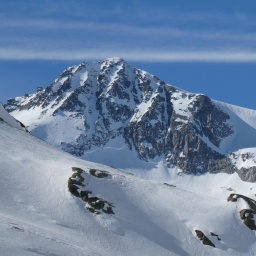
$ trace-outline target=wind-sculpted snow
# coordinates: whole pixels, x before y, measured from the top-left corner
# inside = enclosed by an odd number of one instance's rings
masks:
[[[256,146],[255,142],[249,137],[256,136],[256,127],[252,127],[254,112],[250,111],[250,117],[245,119],[238,107],[232,107],[227,104],[214,101],[202,94],[195,94],[187,92],[165,83],[157,77],[139,69],[132,67],[121,58],[110,58],[100,62],[84,62],[79,65],[67,69],[50,85],[44,89],[40,88],[33,94],[9,100],[5,106],[12,115],[23,122],[32,134],[74,155],[106,164],[110,164],[115,167],[127,169],[123,164],[118,164],[122,157],[124,162],[130,159],[129,167],[138,168],[141,164],[137,165],[137,157],[142,162],[155,162],[164,161],[167,168],[188,174],[217,173],[221,172],[232,173],[238,171],[244,181],[256,181],[250,177],[256,173],[254,167],[250,171],[250,175],[245,175],[233,162],[228,153],[246,147]],[[113,144],[114,140],[119,146],[122,142],[122,150],[108,150],[108,157],[102,156]],[[114,152],[111,156],[110,152]]]

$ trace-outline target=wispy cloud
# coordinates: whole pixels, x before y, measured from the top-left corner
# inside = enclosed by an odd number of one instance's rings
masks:
[[[136,26],[132,24],[101,23],[83,22],[65,22],[61,23],[53,20],[37,20],[37,23],[30,20],[26,20],[22,23],[16,21],[0,23],[1,34],[0,47],[6,48],[6,46],[20,49],[20,45],[25,45],[34,51],[51,46],[51,50],[68,47],[74,48],[85,47],[89,49],[93,47],[102,48],[107,48],[112,45],[118,50],[128,47],[134,49],[140,48],[154,50],[157,48],[168,51],[177,49],[183,51],[193,50],[202,51],[218,51],[232,48],[244,51],[251,51],[256,48],[256,32],[233,31],[221,30],[212,30],[205,28],[197,28],[191,29],[167,26],[158,27],[152,26]],[[8,24],[6,29],[4,23]]]
[[[172,62],[183,61],[234,62],[256,62],[256,32],[251,28],[256,22],[255,16],[241,13],[225,14],[216,12],[208,13],[201,12],[197,13],[171,12],[162,8],[147,8],[133,0],[133,7],[129,7],[129,20],[126,14],[127,10],[116,7],[111,14],[102,8],[97,10],[93,6],[80,10],[77,5],[56,4],[52,5],[50,0],[46,0],[47,4],[51,6],[44,11],[37,9],[37,15],[33,15],[32,11],[37,7],[32,0],[27,4],[21,5],[25,14],[31,7],[31,12],[27,16],[18,14],[10,16],[0,11],[0,59],[49,59],[68,60],[99,59],[111,56],[121,56],[131,60]],[[73,18],[65,19],[69,7]],[[115,19],[109,19],[114,13]],[[97,15],[93,15],[93,9]]]
[[[239,51],[235,52],[229,51],[146,51],[130,49],[116,50],[112,49],[108,50],[96,49],[91,49],[87,50],[81,49],[77,49],[70,51],[48,51],[50,50],[42,51],[38,51],[19,49],[12,50],[10,49],[0,49],[0,59],[5,60],[9,59],[16,60],[32,60],[36,59],[47,60],[75,60],[79,61],[88,60],[100,60],[112,56],[119,56],[131,61],[160,62],[256,62],[256,51]]]
[[[133,36],[147,36],[156,37],[165,36],[165,38],[192,38],[199,39],[234,40],[232,39],[241,40],[256,40],[256,32],[252,31],[246,32],[239,30],[235,30],[228,28],[218,29],[206,27],[202,28],[185,28],[177,26],[165,24],[161,26],[151,25],[125,24],[119,24],[115,22],[103,22],[105,23],[86,21],[71,21],[69,22],[60,20],[48,19],[27,19],[17,20],[5,18],[0,21],[0,29],[4,30],[8,29],[12,29],[17,31],[21,30],[25,31],[36,31],[43,32],[42,29],[46,32],[66,31],[67,34],[71,31],[74,33],[81,33],[85,34],[89,32],[108,34],[112,33],[127,34]],[[158,39],[164,40],[164,38],[160,38]],[[190,20],[188,17],[188,23]]]

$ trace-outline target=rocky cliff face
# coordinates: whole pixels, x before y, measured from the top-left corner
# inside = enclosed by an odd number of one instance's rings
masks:
[[[50,85],[44,89],[40,88],[33,94],[9,100],[4,107],[27,126],[31,133],[77,156],[82,156],[93,147],[104,147],[110,140],[121,138],[125,141],[128,148],[136,153],[142,161],[149,161],[157,157],[163,157],[166,161],[169,168],[176,167],[188,174],[225,172],[232,173],[238,170],[227,155],[221,151],[221,143],[234,134],[234,129],[229,123],[230,116],[205,95],[189,93],[167,84],[156,77],[146,72],[132,67],[121,58],[110,58],[101,62],[85,62],[79,65],[67,69]]]

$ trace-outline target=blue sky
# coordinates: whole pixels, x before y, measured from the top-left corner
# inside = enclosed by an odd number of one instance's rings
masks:
[[[39,85],[45,87],[56,78],[63,69],[86,60],[100,60],[112,56],[121,56],[134,66],[149,71],[167,82],[192,92],[204,93],[212,98],[234,104],[256,109],[256,0],[250,0],[149,0],[121,0],[117,1],[89,0],[1,0],[0,5],[0,72],[1,76],[0,91],[0,101],[5,102],[8,98],[33,92]]]

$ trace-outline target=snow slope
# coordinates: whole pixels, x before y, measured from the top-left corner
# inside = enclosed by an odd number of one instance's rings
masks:
[[[231,191],[255,198],[256,184],[243,183],[236,174],[229,175],[225,174],[193,176],[170,174],[164,169],[164,164],[155,166],[155,170],[166,174],[156,180],[142,179],[133,175],[116,170],[109,167],[82,160],[61,151],[17,128],[13,128],[4,122],[0,122],[0,185],[1,189],[0,198],[0,226],[2,233],[0,240],[0,255],[24,256],[39,255],[49,256],[96,255],[185,255],[253,255],[256,250],[255,232],[247,228],[240,219],[238,210],[245,205],[241,198],[236,202],[226,202]],[[93,214],[86,210],[84,202],[70,193],[67,186],[69,178],[72,174],[72,167],[78,167],[85,170],[84,176],[86,185],[98,197],[102,197],[114,204],[114,214]],[[208,238],[215,244],[215,248],[202,244],[195,234],[196,229],[203,231]],[[106,178],[95,178],[88,171],[92,168],[107,171],[111,174]],[[220,239],[210,235],[210,231],[217,234]]]

